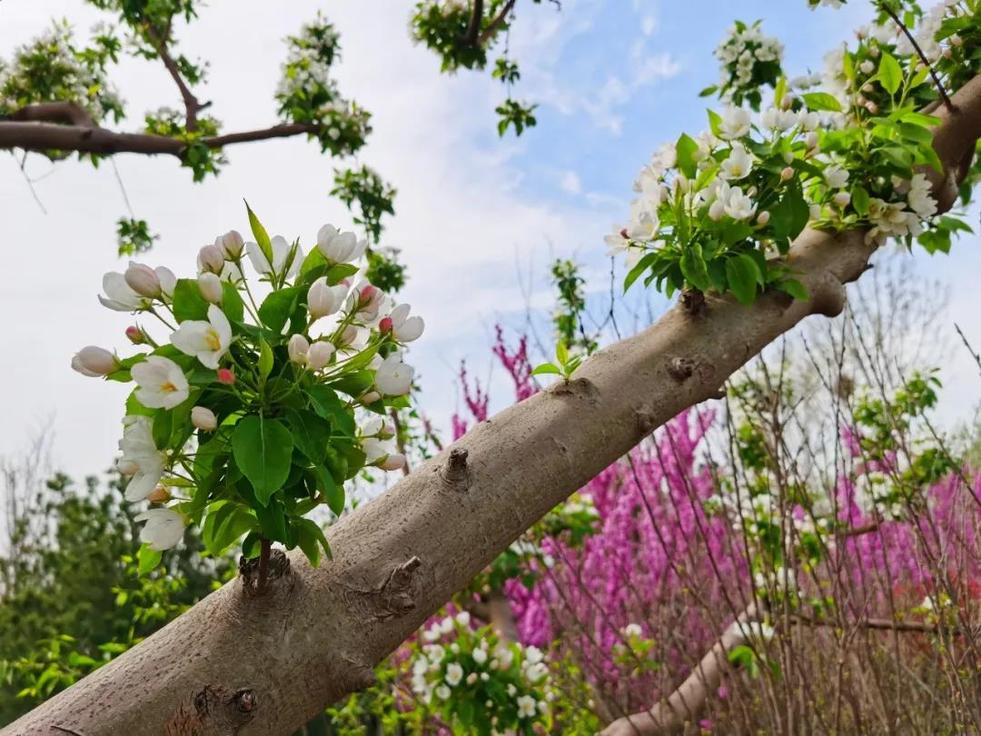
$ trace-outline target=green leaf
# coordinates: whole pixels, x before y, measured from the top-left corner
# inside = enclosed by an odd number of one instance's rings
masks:
[[[698,146],[695,140],[688,135],[683,133],[679,138],[676,144],[676,160],[677,168],[689,179],[694,178],[697,170],[697,162],[695,158],[698,151]]]
[[[355,373],[346,375],[339,379],[331,382],[331,387],[356,398],[361,396],[370,389],[374,382],[374,371],[368,370],[363,370]]]
[[[152,435],[154,443],[158,450],[164,450],[168,448],[169,442],[173,428],[173,416],[171,410],[162,409],[158,409],[154,415],[152,427]]]
[[[321,417],[330,421],[332,434],[340,434],[353,437],[356,430],[356,426],[352,409],[348,408],[345,402],[338,397],[335,391],[324,385],[314,385],[308,391],[311,408]]]
[[[299,518],[293,521],[298,533],[298,544],[312,565],[316,567],[319,562],[318,543],[329,560],[333,557],[324,533],[321,527],[310,519]]]
[[[940,218],[939,223],[940,227],[952,233],[960,231],[961,232],[973,233],[972,229],[968,224],[957,218],[945,215]]]
[[[254,528],[256,524],[256,519],[247,508],[238,503],[227,500],[219,500],[209,507],[202,530],[202,541],[210,555],[215,556],[219,555],[244,534]]]
[[[561,340],[557,342],[555,350],[556,357],[560,365],[564,365],[568,363],[569,354],[568,351],[568,347],[564,341]]]
[[[327,446],[330,440],[331,424],[311,411],[303,410],[290,410],[285,417],[292,431],[294,441],[298,450],[314,463],[321,463],[325,460]]]
[[[561,375],[561,370],[555,365],[551,363],[544,363],[539,365],[532,370],[531,375],[537,375],[554,374]]]
[[[755,261],[747,255],[740,254],[726,260],[725,265],[726,275],[729,288],[739,302],[745,305],[752,304],[756,297],[757,287],[762,282],[762,276]]]
[[[358,267],[352,264],[342,263],[331,266],[326,273],[327,283],[332,286],[338,284],[344,279],[357,273]]]
[[[296,286],[273,291],[267,296],[259,308],[258,313],[260,319],[264,325],[277,334],[281,334],[283,329],[297,305],[298,300],[301,294],[301,288]]]
[[[138,552],[138,575],[145,575],[154,569],[160,564],[162,557],[162,552],[153,549],[147,544],[142,544]]]
[[[345,504],[345,494],[343,483],[338,483],[330,472],[326,468],[321,465],[315,465],[313,469],[316,479],[316,484],[319,491],[323,494],[328,506],[333,513],[339,516],[343,512]]]
[[[840,103],[837,98],[830,94],[822,92],[816,92],[814,93],[806,93],[802,95],[805,104],[809,110],[816,111],[829,111],[840,112],[842,109]]]
[[[255,489],[256,497],[260,504],[267,504],[272,495],[281,488],[289,476],[293,446],[293,438],[288,428],[279,420],[266,418],[260,415],[251,415],[243,418],[236,424],[232,434],[232,453],[236,464]]]
[[[230,321],[240,323],[244,321],[244,303],[240,294],[233,284],[228,281],[222,281],[222,299],[221,308]]]
[[[857,183],[852,189],[851,194],[851,204],[853,208],[859,215],[864,216],[868,215],[870,200],[870,196],[867,190]]]
[[[883,53],[880,61],[878,77],[884,89],[891,95],[895,95],[901,85],[903,77],[903,73],[901,67],[894,57],[887,53]]]
[[[775,284],[775,288],[785,293],[798,300],[805,300],[809,298],[809,293],[804,285],[798,279],[788,278],[780,281]]]
[[[791,240],[797,237],[807,224],[810,216],[809,206],[803,196],[799,184],[795,183],[789,187],[779,202],[770,209],[771,216],[770,223],[776,237]]]
[[[699,97],[707,97],[713,95],[717,90],[717,86],[712,85],[703,89],[699,93]]]
[[[264,383],[272,371],[274,364],[274,357],[273,352],[269,345],[261,336],[259,339],[259,347],[260,351],[258,363],[260,382]]]
[[[202,297],[197,281],[193,279],[178,279],[174,289],[172,307],[176,319],[179,323],[188,320],[206,320],[209,303]]]
[[[641,258],[631,269],[626,276],[624,283],[624,292],[626,292],[630,287],[643,272],[654,263],[658,256],[658,253],[648,253]]]
[[[270,540],[281,542],[292,547],[292,541],[289,535],[284,505],[280,499],[272,498],[267,506],[256,506],[254,510],[262,535]]]
[[[711,132],[717,137],[721,137],[722,117],[712,109],[707,110]]]
[[[251,229],[258,245],[261,251],[266,258],[267,262],[271,265],[274,261],[270,238],[266,230],[250,207],[246,201],[247,211]]]
[[[683,250],[680,262],[681,271],[688,283],[701,291],[705,291],[711,288],[711,282],[703,255],[701,244],[693,243]]]

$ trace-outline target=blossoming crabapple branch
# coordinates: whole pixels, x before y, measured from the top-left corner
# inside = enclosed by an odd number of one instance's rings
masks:
[[[928,71],[932,80],[943,103],[947,110],[952,112],[953,108],[952,104],[943,84],[929,60],[910,29],[887,3],[881,3],[877,6],[890,17],[907,38],[913,48]]]
[[[738,305],[732,297],[707,295],[704,309],[697,319],[677,305],[644,332],[607,346],[585,361],[569,383],[541,392],[485,421],[393,486],[386,494],[344,516],[328,530],[334,561],[314,570],[298,555],[291,556],[289,595],[270,594],[262,607],[245,598],[241,581],[228,584],[157,633],[9,726],[2,736],[55,736],[54,723],[86,733],[156,734],[194,710],[194,699],[204,685],[233,692],[246,685],[255,693],[257,706],[249,715],[249,732],[271,736],[294,731],[327,703],[370,684],[373,668],[534,522],[681,410],[713,396],[728,377],[772,341],[812,314],[835,315],[843,306],[843,284],[861,277],[876,246],[861,229],[844,232],[805,231],[790,248],[787,261],[809,293],[806,299],[794,300],[766,291],[749,306]],[[975,77],[951,95],[958,114],[939,110],[934,147],[952,179],[981,134],[981,77]],[[444,472],[453,451],[467,450],[467,488],[448,486]],[[686,377],[671,368],[680,357],[695,367]],[[144,683],[139,698],[124,697],[135,678]]]

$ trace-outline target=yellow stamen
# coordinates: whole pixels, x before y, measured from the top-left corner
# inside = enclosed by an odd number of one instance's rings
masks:
[[[213,351],[218,351],[221,347],[221,341],[219,336],[215,330],[209,329],[205,334],[205,340],[209,348]]]

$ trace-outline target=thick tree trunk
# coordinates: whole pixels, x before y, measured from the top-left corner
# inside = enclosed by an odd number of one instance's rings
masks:
[[[315,571],[297,554],[261,597],[247,597],[239,580],[229,583],[147,640],[9,726],[2,736],[98,736],[258,734],[281,736],[301,726],[329,703],[370,683],[373,667],[535,521],[678,412],[717,394],[724,381],[766,345],[810,314],[836,315],[843,308],[845,284],[862,274],[874,249],[859,231],[834,235],[807,230],[790,251],[790,264],[811,295],[807,301],[793,301],[781,294],[766,294],[750,307],[711,297],[696,315],[676,306],[648,330],[605,348],[583,364],[569,384],[560,383],[485,421],[379,498],[341,519],[328,533],[336,557]],[[935,147],[950,171],[961,172],[981,131],[981,76],[954,95],[958,113],[937,112],[945,120],[935,133]],[[942,198],[949,206],[953,182],[946,182]]]

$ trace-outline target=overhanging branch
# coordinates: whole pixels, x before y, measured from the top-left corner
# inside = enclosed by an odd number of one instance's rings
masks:
[[[151,134],[118,132],[104,128],[78,124],[63,125],[51,122],[22,122],[15,117],[19,112],[0,122],[0,149],[21,149],[31,151],[64,151],[110,155],[121,153],[134,153],[146,155],[166,154],[180,157],[187,146],[185,142],[175,138]],[[198,142],[210,148],[220,148],[233,144],[318,133],[319,125],[302,123],[283,123],[264,128],[202,138]],[[37,108],[70,103],[48,103],[32,106],[25,120],[48,120],[56,119],[49,111],[42,117]]]

